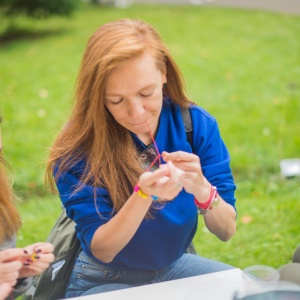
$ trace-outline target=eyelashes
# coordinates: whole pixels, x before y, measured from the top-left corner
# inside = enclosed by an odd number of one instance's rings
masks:
[[[113,100],[107,99],[111,105],[117,105],[121,103],[124,99],[125,98],[122,98],[118,100]],[[148,93],[140,93],[139,96],[143,98],[147,98],[152,96],[154,92],[154,90]]]
[[[110,99],[110,103],[113,105],[117,105],[120,104],[123,100],[123,98],[117,101],[111,101]]]

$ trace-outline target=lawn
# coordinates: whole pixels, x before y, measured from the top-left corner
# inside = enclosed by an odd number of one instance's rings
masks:
[[[198,233],[194,241],[199,254],[243,268],[250,265],[263,264],[278,267],[291,261],[292,254],[300,242],[300,177],[286,179],[281,176],[279,163],[282,158],[300,157],[300,17],[274,13],[202,6],[135,5],[126,9],[117,9],[113,7],[92,7],[84,5],[71,19],[54,18],[42,21],[36,21],[19,18],[16,23],[23,31],[20,38],[0,42],[0,107],[4,120],[2,127],[4,154],[14,169],[14,186],[20,200],[18,204],[23,221],[23,227],[18,234],[18,242],[20,246],[46,238],[60,211],[60,202],[58,196],[52,196],[44,187],[44,173],[48,150],[55,136],[69,114],[72,103],[73,87],[85,45],[90,35],[103,23],[123,17],[140,18],[153,24],[169,47],[183,72],[190,98],[209,111],[217,118],[223,138],[229,149],[232,161],[231,165],[237,186],[236,196],[238,213],[236,234],[229,242],[223,243],[206,230],[200,217]],[[2,33],[6,24],[2,21],[0,28]]]

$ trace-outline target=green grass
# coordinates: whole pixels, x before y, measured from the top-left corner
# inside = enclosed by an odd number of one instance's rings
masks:
[[[171,6],[157,5],[141,6],[135,5],[127,9],[116,9],[112,7],[94,7],[84,6],[70,19],[51,19],[40,22],[19,18],[16,23],[23,28],[23,38],[0,43],[0,108],[4,117],[2,128],[4,151],[14,170],[14,186],[21,199],[19,206],[24,225],[19,234],[19,246],[45,239],[60,210],[59,198],[50,195],[43,187],[45,166],[48,148],[70,111],[73,85],[86,42],[95,29],[105,22],[124,17],[141,18],[153,24],[159,31],[163,39],[168,45],[184,74],[190,98],[211,112],[218,120],[222,135],[231,153],[233,171],[237,186],[236,194],[238,214],[236,235],[228,242],[224,244],[204,229],[203,220],[199,220],[199,229],[194,243],[200,254],[235,265],[241,268],[255,264],[263,264],[278,267],[291,261],[292,254],[299,242],[300,222],[300,178],[287,180],[280,176],[279,161],[284,158],[299,157],[300,141],[300,39],[300,17],[274,13],[200,6]],[[5,29],[2,22],[0,32]]]

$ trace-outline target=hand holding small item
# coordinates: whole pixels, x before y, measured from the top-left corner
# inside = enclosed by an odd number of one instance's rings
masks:
[[[162,165],[156,170],[153,172],[146,172],[141,175],[138,185],[137,185],[144,194],[153,198],[156,202],[157,200],[170,201],[172,200],[179,194],[183,187],[182,182],[184,178],[184,172],[178,168],[174,166],[174,165],[171,161],[166,164]]]
[[[41,273],[46,269],[48,268],[50,263],[54,260],[54,256],[52,252],[53,252],[54,248],[51,243],[44,243],[40,242],[40,243],[33,244],[25,247],[24,251],[28,253],[25,259],[23,259],[23,265],[19,272],[19,278],[30,277],[35,276]]]
[[[183,151],[177,151],[170,153],[164,151],[162,154],[162,158],[167,162],[172,162],[176,168],[180,169],[180,170],[184,171],[184,177],[182,181],[183,186],[186,192],[193,194],[198,200],[202,200],[208,199],[211,189],[211,185],[204,176],[202,172],[200,160],[198,156],[192,153],[188,153]]]
[[[54,259],[53,251],[54,249],[52,245],[48,243],[37,243],[21,248],[11,248],[0,251],[0,300],[5,299],[17,284],[17,280],[23,278],[32,277],[41,273],[45,270]]]

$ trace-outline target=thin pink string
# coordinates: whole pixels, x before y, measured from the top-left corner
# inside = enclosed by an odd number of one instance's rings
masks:
[[[153,161],[146,170],[146,172],[150,170],[158,159],[160,159],[160,153]]]
[[[158,159],[159,159],[159,164],[161,164],[161,155],[159,151],[155,140],[148,124],[148,122],[146,122],[147,126],[148,127],[150,136],[154,145],[155,149],[157,153],[157,156],[156,157],[147,169],[146,171],[149,171],[153,166]]]

